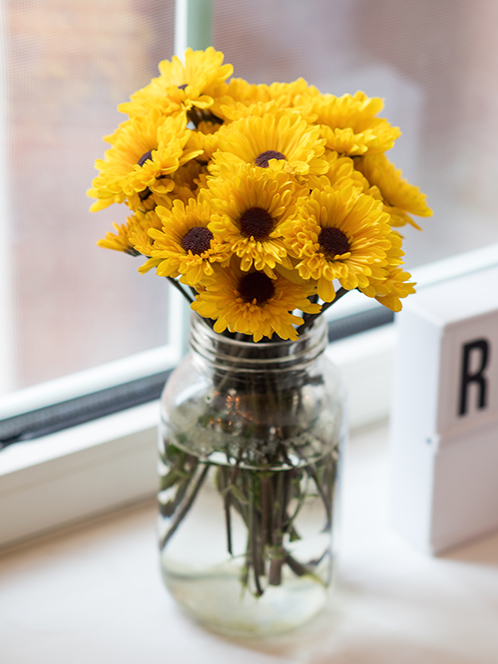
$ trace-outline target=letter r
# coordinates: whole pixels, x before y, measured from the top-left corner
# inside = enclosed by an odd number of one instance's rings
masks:
[[[467,412],[468,390],[469,385],[473,383],[477,384],[479,389],[478,398],[478,408],[482,409],[486,407],[487,399],[487,380],[483,373],[487,365],[489,357],[489,342],[485,339],[479,339],[465,344],[463,346],[461,369],[460,397],[459,404],[459,416],[463,415]],[[477,371],[471,373],[471,355],[479,352],[480,358],[480,364]]]

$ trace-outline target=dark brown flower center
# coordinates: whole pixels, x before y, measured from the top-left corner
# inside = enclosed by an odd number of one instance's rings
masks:
[[[255,240],[261,240],[267,238],[273,228],[274,220],[267,210],[259,207],[253,207],[244,211],[239,219],[240,231],[246,237],[254,237]]]
[[[139,166],[143,166],[144,162],[148,160],[152,160],[152,150],[149,150],[141,156],[137,163],[138,163]]]
[[[147,188],[139,192],[138,195],[141,201],[145,201],[146,200],[152,195],[152,191],[147,186]]]
[[[191,251],[193,254],[197,255],[201,254],[209,249],[211,241],[214,238],[212,233],[207,227],[193,227],[184,235],[181,241],[181,245],[186,252]]]
[[[255,299],[257,304],[260,305],[264,304],[274,296],[275,292],[275,288],[272,280],[263,272],[252,272],[242,276],[238,284],[238,290],[241,298],[246,302],[250,303]]]
[[[272,150],[267,150],[258,155],[254,161],[255,165],[263,168],[267,168],[269,164],[269,160],[272,159],[282,160],[286,160],[285,155],[278,151]]]
[[[326,227],[321,230],[318,239],[318,241],[322,249],[325,254],[332,257],[346,253],[350,251],[350,246],[347,237],[340,229],[333,227]]]

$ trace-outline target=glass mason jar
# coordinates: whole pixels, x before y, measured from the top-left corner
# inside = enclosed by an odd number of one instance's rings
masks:
[[[161,571],[166,586],[185,612],[215,631],[235,635],[265,635],[289,630],[309,620],[324,604],[331,583],[334,551],[332,530],[340,455],[345,432],[344,395],[339,374],[323,355],[327,342],[327,325],[321,316],[297,341],[245,342],[215,333],[202,318],[193,315],[190,340],[191,351],[167,381],[161,400],[159,527]]]

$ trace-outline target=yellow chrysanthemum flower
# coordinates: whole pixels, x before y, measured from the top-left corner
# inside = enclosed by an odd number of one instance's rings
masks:
[[[389,237],[392,232],[388,223],[389,217],[382,210],[381,203],[361,193],[352,184],[336,190],[329,187],[322,190],[314,190],[308,200],[303,200],[300,206],[301,221],[283,224],[280,230],[284,237],[284,243],[290,256],[300,260],[295,267],[302,278],[316,281],[319,297],[327,303],[335,298],[334,280],[338,279],[344,289],[350,290],[360,286],[366,287],[372,278],[383,279],[385,275],[386,254],[391,245]]]
[[[387,211],[392,216],[391,225],[396,226],[402,226],[408,223],[420,230],[420,228],[411,218],[409,214],[425,217],[432,216],[432,210],[426,205],[426,196],[415,186],[408,183],[402,176],[401,170],[397,170],[384,154],[368,155],[354,159],[355,166],[365,177],[371,185],[378,188]]]
[[[212,157],[214,153],[218,148],[219,138],[219,130],[221,126],[219,123],[205,122],[200,122],[195,131],[191,132],[188,143],[188,148],[199,152],[198,160],[207,163]]]
[[[158,186],[154,186],[154,192],[149,188],[130,197],[125,203],[133,210],[142,212],[154,209],[159,206],[165,207],[170,210],[174,200],[181,199],[186,205],[190,199],[198,196],[199,191],[207,186],[206,176],[208,175],[206,166],[201,163],[196,159],[192,159],[186,163],[168,177],[161,178],[160,185],[168,193],[164,195],[157,194]]]
[[[141,254],[149,257],[152,245],[148,232],[149,228],[153,227],[157,228],[161,227],[161,222],[157,215],[153,210],[148,212],[139,212],[127,218],[126,224],[119,225],[115,223],[112,223],[118,234],[108,232],[105,237],[97,242],[99,247],[122,251],[134,256]]]
[[[205,203],[198,203],[192,198],[187,206],[180,200],[174,200],[171,210],[160,207],[156,210],[158,216],[162,223],[162,230],[154,228],[150,229],[149,234],[154,241],[149,260],[140,268],[140,272],[144,273],[155,266],[157,274],[164,277],[177,277],[181,275],[180,282],[193,286],[213,274],[213,263],[227,261],[230,255],[208,228],[211,211],[210,207]]]
[[[307,96],[316,98],[320,96],[319,90],[314,86],[308,84],[306,80],[302,78],[299,78],[292,82],[286,83],[274,82],[268,86],[268,92],[270,99],[275,100],[280,107],[285,108],[294,107],[296,99],[302,99]]]
[[[206,109],[213,105],[213,97],[223,94],[226,86],[224,82],[233,73],[233,66],[229,64],[223,65],[224,54],[209,46],[205,51],[194,51],[189,48],[185,53],[185,65],[174,55],[171,61],[165,60],[159,63],[160,76],[154,79],[146,86],[131,96],[131,101],[120,105],[119,110],[132,116],[147,115],[151,108],[157,108],[163,113],[167,115],[183,110],[188,111],[193,108]]]
[[[134,212],[138,212],[143,213],[154,210],[157,206],[161,205],[170,208],[171,204],[170,194],[174,187],[174,181],[167,178],[162,178],[160,179],[162,189],[168,193],[160,194],[156,191],[153,191],[148,187],[144,190],[133,194],[126,199],[125,204]]]
[[[210,110],[215,116],[225,121],[232,121],[241,117],[245,117],[244,109],[252,105],[261,103],[264,104],[271,101],[268,91],[268,86],[262,85],[251,84],[240,78],[231,78],[227,83],[223,95],[215,99]]]
[[[138,211],[131,219],[132,223],[129,230],[129,239],[134,249],[144,256],[150,257],[153,249],[153,243],[150,234],[150,229],[158,229],[162,227],[162,222],[155,209],[144,213]]]
[[[311,303],[308,298],[313,292],[313,287],[294,284],[278,274],[273,279],[263,272],[255,271],[244,271],[232,263],[228,268],[222,269],[216,268],[213,277],[205,282],[205,289],[199,293],[191,307],[203,317],[215,319],[214,330],[219,333],[228,328],[232,332],[238,332],[253,336],[254,341],[258,342],[264,337],[271,338],[274,333],[283,339],[297,339],[297,332],[294,326],[302,324],[303,318],[292,313],[295,309],[308,313],[319,313],[320,305]]]
[[[339,155],[336,151],[326,150],[324,156],[329,166],[327,172],[322,176],[310,176],[307,181],[310,189],[322,189],[328,185],[338,188],[350,183],[363,193],[370,193],[366,191],[370,186],[367,180],[359,171],[355,169],[354,160],[351,158]]]
[[[207,186],[206,178],[207,174],[207,168],[196,159],[190,161],[176,171],[171,177],[171,181],[173,184],[173,188],[169,196],[170,204],[163,206],[170,209],[174,200],[181,199],[186,205],[190,199],[198,197],[199,191]]]
[[[96,160],[96,167],[101,173],[94,180],[92,189],[88,190],[88,195],[98,199],[90,208],[94,212],[115,202],[119,203],[148,189],[161,195],[166,195],[173,185],[163,181],[164,177],[174,172],[182,165],[197,156],[201,151],[183,149],[189,138],[190,131],[186,126],[186,118],[182,116],[163,118],[158,111],[152,111],[149,115],[132,119],[121,124],[117,131],[105,140],[113,146],[105,152],[105,160]]]
[[[285,173],[254,168],[242,163],[240,168],[231,176],[210,180],[205,196],[213,210],[209,227],[230,251],[241,259],[241,270],[247,271],[253,268],[264,271],[273,278],[273,268],[278,264],[290,267],[286,250],[280,237],[280,227],[287,219],[296,219],[297,211],[295,204],[297,193],[303,191]]]
[[[261,116],[275,108],[288,109],[294,107],[294,100],[298,98],[302,99],[308,96],[319,96],[319,92],[315,87],[311,86],[302,78],[290,83],[280,83],[276,82],[270,85],[261,84],[251,85],[244,80],[235,78],[228,82],[225,95],[216,99],[211,110],[216,116],[226,121],[234,121],[250,115],[256,115]],[[316,116],[311,116],[311,120],[307,117],[305,118],[312,122]]]
[[[226,124],[251,116],[262,117],[269,113],[275,112],[279,107],[274,100],[264,102],[260,101],[248,104],[241,102],[234,102],[230,105],[225,105],[221,107],[218,117],[222,118]]]
[[[387,256],[388,262],[386,267],[387,275],[383,280],[372,279],[366,288],[359,288],[363,293],[370,297],[374,297],[380,303],[395,312],[399,312],[403,307],[399,299],[415,292],[415,283],[407,281],[412,277],[400,267],[404,253],[401,248],[402,240],[401,236],[394,230],[391,237],[392,244]]]
[[[391,148],[401,133],[397,127],[392,127],[386,119],[376,117],[377,113],[383,108],[383,100],[379,98],[369,98],[362,92],[358,91],[354,96],[347,94],[337,98],[333,95],[305,96],[296,100],[296,105],[304,113],[310,113],[316,116],[316,121],[320,126],[328,148],[342,154],[351,156],[365,154],[381,153]]]
[[[96,243],[99,247],[123,252],[133,256],[137,256],[140,253],[134,249],[129,239],[129,228],[128,224],[119,225],[113,221],[113,226],[118,233],[115,233],[108,231],[103,239],[101,239]]]
[[[408,295],[416,292],[414,287],[416,283],[407,281],[411,278],[411,274],[402,270],[402,268],[398,267],[389,269],[388,277],[380,284],[379,283],[375,298],[379,303],[395,312],[401,311],[402,305],[399,298],[404,298]]]
[[[319,128],[308,124],[297,112],[276,110],[261,117],[255,116],[244,118],[221,128],[217,134],[219,151],[215,153],[210,170],[216,176],[219,172],[219,164],[229,162],[250,164],[261,168],[283,170],[295,175],[322,174],[328,171],[329,165],[323,157],[325,141],[320,138]]]

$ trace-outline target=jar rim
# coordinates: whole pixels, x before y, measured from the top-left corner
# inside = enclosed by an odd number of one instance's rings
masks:
[[[236,367],[240,370],[249,371],[261,371],[260,367],[263,361],[267,370],[281,370],[291,365],[293,369],[297,363],[303,362],[308,363],[324,352],[328,342],[328,327],[323,317],[318,317],[309,328],[295,340],[284,340],[260,342],[237,340],[216,332],[202,317],[195,312],[191,319],[190,347],[194,354],[200,356],[211,364],[223,369]]]

